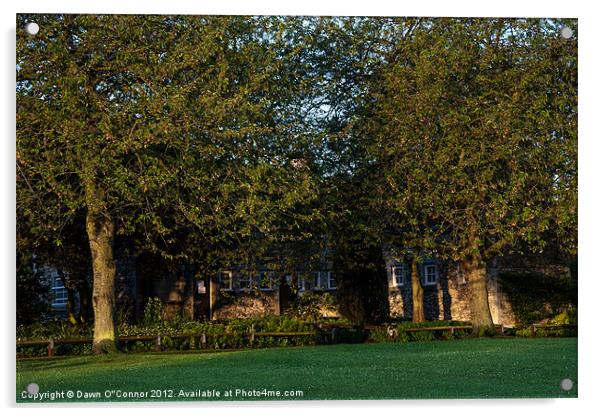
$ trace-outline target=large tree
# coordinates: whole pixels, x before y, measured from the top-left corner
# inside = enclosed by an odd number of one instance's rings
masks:
[[[539,251],[550,242],[549,233],[559,235],[568,250],[576,250],[577,100],[577,58],[576,21],[484,19],[426,19],[392,50],[381,70],[375,75],[360,131],[365,142],[367,164],[374,172],[374,201],[387,213],[382,215],[389,229],[402,231],[398,244],[436,250],[438,256],[459,261],[470,290],[473,329],[478,334],[490,329],[493,325],[488,303],[486,263],[493,258],[526,246],[532,251]],[[570,25],[576,35],[568,40],[559,35],[563,24]]]
[[[280,216],[296,209],[297,205],[313,198],[311,175],[301,171],[291,174],[290,149],[283,143],[286,112],[287,83],[279,80],[287,58],[276,50],[278,36],[265,36],[266,28],[282,26],[270,18],[70,15],[19,15],[18,27],[33,19],[42,28],[34,38],[20,29],[17,38],[17,129],[18,221],[46,238],[60,238],[61,226],[83,209],[93,269],[94,351],[99,352],[115,348],[114,301],[115,269],[114,242],[117,234],[133,235],[140,246],[157,251],[170,258],[202,253],[204,261],[222,257],[221,251],[264,240],[274,233],[272,226]],[[183,235],[202,248],[182,252]],[[33,205],[26,201],[44,201]]]

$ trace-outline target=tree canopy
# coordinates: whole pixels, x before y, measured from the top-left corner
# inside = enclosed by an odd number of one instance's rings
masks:
[[[302,148],[302,141],[292,144],[286,140],[290,96],[297,86],[286,81],[287,72],[282,70],[289,58],[277,35],[287,27],[276,18],[35,15],[35,19],[43,29],[35,38],[19,32],[17,51],[17,120],[18,220],[30,233],[60,242],[62,225],[73,220],[79,211],[84,211],[93,260],[94,278],[95,301],[110,296],[114,279],[113,241],[116,235],[138,234],[137,244],[171,258],[202,259],[205,265],[228,259],[231,253],[247,255],[266,246],[265,240],[283,235],[281,215],[288,215],[287,227],[292,228],[310,217],[294,215],[298,206],[312,201],[315,192],[310,170],[290,168],[297,148]],[[96,310],[96,322],[105,315],[106,339],[113,340],[109,300],[103,312]],[[19,17],[22,25],[30,18],[24,15]]]
[[[423,21],[412,33],[393,48],[372,83],[359,129],[363,142],[373,205],[383,214],[383,228],[397,245],[433,251],[440,257],[462,262],[468,276],[479,270],[471,279],[483,286],[485,263],[495,257],[525,249],[537,252],[556,240],[569,252],[576,249],[577,56],[576,39],[564,39],[558,34],[562,23],[545,20],[465,19],[436,19]],[[486,309],[486,292],[481,295],[481,303]]]
[[[490,328],[485,277],[486,263],[494,257],[523,251],[540,251],[550,243],[576,254],[577,158],[577,26],[574,20],[532,19],[325,18],[311,17],[75,15],[18,15],[19,28],[34,19],[42,30],[35,36],[17,31],[17,247],[22,252],[51,252],[54,245],[72,251],[77,229],[89,246],[92,269],[96,351],[113,346],[114,239],[127,238],[130,253],[151,252],[170,260],[187,262],[210,274],[227,264],[250,264],[282,252],[302,263],[310,257],[311,247],[325,242],[334,249],[342,287],[365,287],[354,283],[383,260],[376,255],[387,245],[461,262],[471,287],[474,328]],[[558,32],[565,23],[574,28],[575,37],[565,40]],[[368,286],[385,293],[378,271]]]

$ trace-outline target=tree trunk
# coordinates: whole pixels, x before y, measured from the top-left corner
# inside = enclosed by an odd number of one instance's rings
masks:
[[[218,276],[214,273],[212,273],[209,279],[209,300],[210,316],[210,320],[215,320],[217,317],[216,311],[217,305],[219,298],[219,283]]]
[[[81,323],[85,323],[90,321],[92,315],[91,306],[91,301],[90,288],[88,283],[86,279],[83,279],[78,286],[79,300],[79,318],[78,318]]]
[[[487,285],[487,277],[485,264],[479,259],[474,258],[462,262],[463,273],[467,282],[470,294],[470,302],[471,316],[473,331],[473,335],[482,336],[489,333],[493,333],[494,326],[489,305]]]
[[[78,320],[76,316],[75,309],[75,290],[71,287],[66,287],[67,293],[67,303],[66,307],[67,315],[67,321],[73,325],[78,325]]]
[[[195,298],[195,279],[187,268],[183,268],[182,272],[185,283],[185,290],[183,310],[183,316],[190,321],[194,320],[195,318],[194,302]]]
[[[101,213],[93,213],[89,206],[86,221],[86,227],[92,256],[93,272],[93,287],[92,300],[94,316],[93,352],[97,354],[116,350],[116,331],[114,319],[115,293],[115,284],[116,268],[113,254],[114,224],[108,216]]]
[[[423,293],[423,288],[421,282],[420,276],[416,259],[412,257],[411,264],[411,273],[412,295],[412,302],[413,308],[412,315],[412,322],[425,322],[424,306],[423,302],[424,298]]]

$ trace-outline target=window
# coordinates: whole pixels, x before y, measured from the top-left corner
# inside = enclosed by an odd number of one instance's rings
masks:
[[[232,290],[232,272],[230,271],[225,271],[220,273],[220,288],[224,290]]]
[[[239,288],[245,290],[251,289],[251,276],[248,274],[244,274],[240,276],[239,281]]]
[[[52,303],[55,305],[62,305],[67,303],[68,297],[67,289],[63,287],[64,288],[54,288],[52,289],[53,299]]]
[[[305,277],[298,276],[298,291],[304,291],[308,289],[307,286],[307,281]]]
[[[197,293],[202,294],[203,294],[207,293],[207,289],[205,285],[205,281],[203,280],[199,280],[197,283]]]
[[[456,269],[457,283],[460,285],[466,284],[466,279],[464,274],[462,270],[461,269],[459,264],[457,264],[456,267]]]
[[[271,290],[273,284],[272,280],[271,273],[270,273],[266,271],[263,271],[259,272],[258,277],[259,286],[261,290]]]
[[[68,294],[67,290],[64,286],[60,278],[56,277],[52,279],[52,286],[51,290],[52,298],[52,304],[54,307],[66,305],[68,300]]]
[[[321,284],[321,272],[318,271],[313,273],[313,288],[316,289],[322,289]]]
[[[424,284],[427,285],[432,285],[436,284],[437,280],[437,266],[432,264],[428,265],[424,265]]]
[[[398,266],[393,266],[392,269],[393,285],[398,286],[403,286],[405,282],[406,278],[405,279],[406,274],[405,267],[402,265]]]
[[[326,272],[327,280],[327,285],[328,289],[336,289],[336,282],[333,276],[332,272]]]

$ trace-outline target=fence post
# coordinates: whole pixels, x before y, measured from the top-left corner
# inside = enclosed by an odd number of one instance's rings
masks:
[[[535,324],[532,324],[531,327],[531,334],[534,338],[536,335],[536,329]]]
[[[202,348],[206,348],[207,340],[206,333],[202,333],[201,337],[200,338],[200,343]]]
[[[336,344],[337,342],[337,329],[336,327],[331,329],[331,342],[332,344]]]
[[[454,327],[450,327],[450,333],[452,339],[454,335]]]
[[[54,355],[54,340],[51,338],[50,337],[48,344],[47,350],[48,354],[48,357],[53,357]]]
[[[387,329],[388,335],[390,340],[396,340],[398,337],[397,329],[390,327],[388,327],[388,331]]]
[[[252,346],[254,342],[255,338],[255,334],[254,325],[251,326],[250,339],[250,346]]]
[[[158,334],[155,340],[155,352],[160,352],[161,350],[161,336],[159,335]]]

